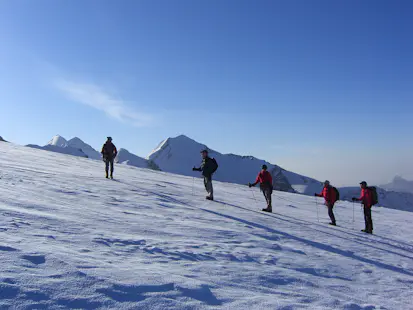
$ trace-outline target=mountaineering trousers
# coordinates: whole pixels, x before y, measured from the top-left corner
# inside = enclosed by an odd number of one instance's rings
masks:
[[[328,214],[332,223],[335,224],[336,222],[335,217],[333,212],[334,204],[333,202],[333,204],[329,203],[326,204],[328,209]]]
[[[267,203],[267,206],[270,210],[272,207],[272,199],[271,197],[272,193],[272,189],[268,187],[264,187],[263,189],[262,187],[262,191]]]
[[[373,230],[373,225],[371,211],[371,207],[368,207],[364,206],[364,210],[365,226],[365,230],[368,232],[372,232]]]
[[[212,198],[213,198],[213,189],[212,180],[212,176],[204,176],[204,185],[209,197]]]
[[[114,159],[112,158],[105,158],[105,167],[106,175],[108,175],[109,169],[109,165],[110,167],[110,172],[111,176],[113,175],[114,167]]]

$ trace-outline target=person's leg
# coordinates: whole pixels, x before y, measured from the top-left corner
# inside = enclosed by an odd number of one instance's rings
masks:
[[[212,178],[208,176],[204,176],[204,185],[206,190],[208,194],[208,196],[206,197],[213,198],[213,191],[212,182]]]
[[[364,211],[365,227],[365,231],[368,232],[369,230],[369,208],[365,206],[364,207]]]
[[[365,207],[366,219],[366,230],[371,233],[373,230],[373,225],[372,221],[371,208],[367,207]]]
[[[267,203],[267,207],[266,210],[271,212],[272,210],[272,206],[271,191],[270,189],[264,188],[263,191],[263,193]]]
[[[114,159],[111,159],[110,162],[110,176],[113,177],[114,167]]]
[[[328,209],[328,214],[330,218],[332,224],[336,224],[336,221],[333,211],[334,204],[329,204],[327,205]]]
[[[107,159],[105,159],[105,166],[106,178],[108,178],[109,168],[109,160]]]

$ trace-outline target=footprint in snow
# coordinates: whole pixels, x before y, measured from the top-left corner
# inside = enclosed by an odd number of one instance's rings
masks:
[[[21,258],[29,261],[34,264],[38,265],[43,264],[46,262],[45,256],[43,255],[22,255]]]
[[[12,252],[13,251],[18,251],[17,249],[7,246],[1,246],[0,244],[0,251]]]

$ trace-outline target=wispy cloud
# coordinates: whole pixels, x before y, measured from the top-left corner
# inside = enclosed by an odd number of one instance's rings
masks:
[[[72,100],[87,105],[103,112],[108,116],[121,122],[140,127],[146,127],[154,124],[155,118],[151,115],[146,113],[142,113],[127,105],[125,101],[110,94],[97,85],[92,84],[78,83],[66,80],[60,80],[56,82],[57,88],[68,96]]]

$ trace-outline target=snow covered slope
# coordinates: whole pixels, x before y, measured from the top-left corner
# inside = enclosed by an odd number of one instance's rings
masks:
[[[317,222],[315,198],[283,192],[273,192],[275,215],[256,211],[265,204],[257,188],[252,191],[244,186],[215,182],[216,198],[220,202],[205,202],[202,180],[196,178],[192,194],[193,178],[116,164],[117,181],[102,179],[102,164],[96,161],[6,144],[0,148],[0,288],[0,309],[313,309],[411,309],[411,293],[413,289],[413,254],[412,229],[413,213],[374,207],[375,236],[358,232],[363,226],[362,213],[356,209],[354,224],[352,203],[339,202],[335,212],[340,227],[328,227],[326,210],[319,205],[321,223]]]
[[[140,168],[149,168],[157,170],[159,170],[156,166],[148,160],[145,159],[131,153],[125,149],[121,148],[118,152],[118,154],[115,161],[118,163],[132,166]]]
[[[379,186],[389,191],[413,193],[413,181],[409,181],[399,176],[396,176],[391,183]]]
[[[192,173],[192,166],[199,166],[201,160],[200,153],[201,149],[206,149],[210,150],[210,156],[216,158],[220,168],[214,176],[215,180],[240,184],[246,184],[254,181],[263,164],[267,164],[271,173],[274,177],[274,187],[279,190],[302,193],[303,194],[312,194],[321,190],[321,184],[319,181],[287,171],[278,166],[269,163],[251,156],[242,156],[231,154],[222,154],[216,151],[210,149],[205,145],[199,143],[183,135],[173,138],[169,138],[162,142],[147,158],[156,163],[162,171],[191,176],[199,175],[199,173]]]
[[[25,147],[28,147],[42,150],[47,151],[58,153],[75,156],[87,158],[88,156],[79,149],[73,148],[68,146],[64,147],[53,145],[40,146],[31,144],[30,144]]]
[[[0,135],[0,142],[6,142],[8,141],[4,140]]]
[[[82,150],[82,152],[86,154],[88,157],[89,158],[97,160],[101,160],[102,158],[101,154],[93,148],[88,144],[83,141],[79,138],[75,137],[66,142],[68,146],[73,148]]]

